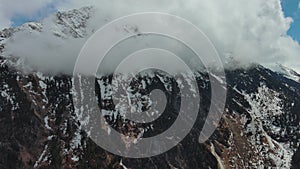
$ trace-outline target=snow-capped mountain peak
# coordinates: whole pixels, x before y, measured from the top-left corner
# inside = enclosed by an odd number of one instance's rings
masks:
[[[280,66],[280,72],[276,72],[259,65],[252,66],[247,69],[242,68],[226,70],[226,75],[228,92],[226,106],[221,122],[211,138],[204,145],[198,142],[199,135],[205,121],[211,101],[211,81],[220,81],[224,85],[223,79],[216,77],[209,80],[209,72],[193,72],[196,79],[200,96],[200,110],[192,131],[175,147],[166,153],[151,158],[137,159],[124,158],[113,154],[98,146],[88,137],[90,133],[84,131],[77,117],[86,118],[81,113],[90,107],[75,107],[72,98],[77,94],[73,88],[74,78],[66,73],[48,74],[38,71],[30,71],[26,74],[13,66],[26,64],[31,55],[36,56],[31,59],[59,54],[57,58],[50,58],[47,64],[53,67],[52,59],[57,59],[75,46],[77,50],[70,53],[76,58],[82,44],[96,30],[88,24],[94,13],[94,7],[86,7],[81,9],[58,13],[40,22],[30,22],[16,28],[6,29],[0,32],[0,151],[0,168],[168,168],[299,168],[300,155],[300,91],[299,74],[285,67]],[[130,111],[141,112],[150,107],[152,102],[149,98],[149,93],[154,89],[159,89],[164,92],[168,101],[164,113],[154,122],[147,124],[139,124],[126,120],[126,112],[121,105],[114,105],[112,97],[112,91],[116,85],[123,88],[122,82],[131,80],[125,75],[117,75],[116,82],[112,84],[112,75],[103,75],[96,78],[95,83],[96,89],[95,94],[99,101],[99,112],[104,116],[109,127],[102,126],[102,130],[110,135],[113,129],[124,135],[121,139],[124,145],[129,146],[126,137],[133,137],[135,141],[142,138],[147,138],[162,133],[171,126],[176,119],[180,101],[178,86],[192,86],[183,82],[179,84],[168,75],[157,72],[152,72],[143,76],[136,76],[131,82],[130,88],[124,88],[128,95],[119,99],[129,101],[131,105]],[[191,75],[182,73],[185,81],[190,82]],[[28,38],[37,38],[41,44],[33,43],[34,47],[28,42],[36,42]],[[47,43],[48,38],[54,39],[56,43]],[[54,51],[45,53],[45,46]],[[88,84],[80,83],[81,90]],[[191,93],[195,93],[195,88],[190,88]]]

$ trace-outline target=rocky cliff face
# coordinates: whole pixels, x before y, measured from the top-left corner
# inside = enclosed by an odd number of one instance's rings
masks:
[[[77,111],[72,98],[74,93],[72,89],[73,77],[66,75],[48,75],[38,72],[25,74],[14,67],[19,63],[15,58],[4,56],[5,42],[17,31],[43,31],[43,24],[35,23],[28,23],[18,28],[5,30],[0,33],[0,116],[0,168],[125,168],[255,168],[299,168],[300,154],[300,86],[298,74],[284,67],[279,68],[283,71],[275,72],[256,64],[247,70],[239,69],[226,71],[228,92],[226,106],[222,119],[216,131],[206,143],[200,145],[198,138],[207,114],[210,104],[210,80],[222,80],[220,79],[209,79],[207,73],[195,72],[201,98],[199,114],[192,130],[182,142],[164,154],[149,158],[141,159],[132,159],[120,157],[110,153],[95,144],[82,129],[77,119]],[[132,92],[140,98],[148,97],[147,93],[154,89],[160,89],[165,92],[169,102],[163,115],[148,128],[148,130],[138,137],[147,137],[161,132],[170,127],[177,116],[176,111],[178,112],[176,82],[166,75],[157,72],[150,76],[137,77],[132,83]],[[99,100],[99,108],[109,113],[104,114],[107,121],[111,127],[127,135],[139,135],[132,128],[146,127],[129,125],[120,112],[116,111],[108,91],[111,86],[111,76],[100,76],[95,81],[96,89],[95,93]],[[85,25],[90,17],[93,8],[84,8],[55,15],[54,23],[57,29],[52,31],[54,35],[62,38],[69,36],[76,38],[87,36]],[[147,107],[147,99],[143,100],[136,99],[135,105],[140,109]],[[109,128],[102,128],[108,132]],[[122,77],[118,80],[122,83]]]

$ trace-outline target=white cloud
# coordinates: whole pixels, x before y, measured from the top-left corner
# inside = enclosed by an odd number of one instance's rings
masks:
[[[205,32],[212,41],[223,58],[229,54],[242,65],[246,65],[252,62],[256,62],[261,64],[268,65],[275,63],[279,63],[293,68],[300,72],[300,67],[299,63],[300,57],[300,49],[299,44],[286,34],[292,21],[292,18],[285,18],[281,7],[280,0],[230,0],[188,0],[184,1],[178,0],[113,0],[108,1],[102,0],[88,0],[84,1],[74,0],[68,0],[60,3],[57,7],[58,9],[65,10],[82,7],[82,6],[93,5],[97,6],[99,10],[94,19],[97,20],[113,19],[128,14],[136,12],[148,12],[146,11],[166,12],[180,16],[189,20]],[[74,50],[67,49],[69,51],[64,51],[65,57],[69,59],[67,56],[71,55],[72,61],[78,56],[74,56]],[[29,9],[25,10],[25,13],[29,13],[42,6],[42,3],[39,3]],[[54,53],[50,51],[46,53],[44,49],[40,52],[44,54],[43,58],[49,58]],[[100,28],[104,23],[99,24],[91,24],[90,26],[96,28]],[[16,4],[6,0],[8,4]],[[21,9],[12,6],[17,11]],[[65,53],[71,51],[69,55]],[[52,0],[46,0],[47,3]],[[81,43],[79,46],[75,48],[80,48]],[[30,0],[33,2],[38,0]],[[60,65],[58,63],[53,65]],[[64,65],[61,66],[65,69]]]

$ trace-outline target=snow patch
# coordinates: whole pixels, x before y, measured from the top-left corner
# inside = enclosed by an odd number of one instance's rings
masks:
[[[49,125],[49,117],[47,115],[44,119],[45,126],[48,130],[52,130],[52,129]]]
[[[252,133],[250,137],[251,142],[255,148],[258,154],[266,159],[272,159],[273,163],[275,163],[276,167],[283,168],[290,168],[293,154],[293,151],[288,143],[281,143],[270,137],[266,128],[268,128],[273,132],[278,132],[284,130],[272,124],[273,117],[280,115],[284,113],[282,109],[283,105],[281,100],[279,97],[280,94],[268,88],[263,84],[258,88],[258,92],[254,94],[247,94],[244,92],[242,92],[246,99],[249,103],[251,107],[249,114],[252,119],[250,123],[246,125],[246,133]],[[263,168],[265,161],[259,158],[251,162],[256,168]],[[247,120],[245,116],[242,121],[245,125]],[[273,131],[270,129],[276,129]]]

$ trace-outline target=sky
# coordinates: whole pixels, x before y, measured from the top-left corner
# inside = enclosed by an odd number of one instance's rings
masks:
[[[289,35],[293,37],[293,38],[299,42],[300,42],[300,1],[298,0],[283,0],[282,3],[282,5],[285,16],[290,17],[292,17],[294,21],[291,25],[291,27],[288,32]]]
[[[100,24],[96,25],[97,21],[116,18],[136,12],[164,12],[180,16],[190,21],[202,30],[208,36],[215,46],[222,58],[230,57],[237,61],[242,67],[246,64],[254,62],[265,65],[279,63],[292,68],[300,73],[300,47],[299,43],[300,39],[300,17],[299,0],[210,0],[187,0],[183,1],[179,0],[84,0],[25,0],[9,0],[0,0],[0,28],[13,26],[17,26],[25,22],[37,20],[44,18],[57,11],[68,10],[85,6],[93,5],[97,7],[98,11],[94,16],[95,22],[89,25],[90,30],[97,29],[104,25]],[[17,34],[11,42],[7,46],[7,50],[10,46],[10,55],[24,57],[36,67],[47,67],[50,69],[59,70],[67,68],[59,63],[74,62],[77,56],[71,48],[58,47],[55,51],[47,49],[46,47],[55,44],[53,34],[49,30],[44,30],[43,34],[36,35],[32,34]],[[80,50],[84,42],[78,42],[78,46],[72,45]],[[46,42],[50,44],[41,44],[40,41]],[[49,65],[48,62],[53,62],[53,65]],[[32,52],[31,48],[34,48],[35,53]],[[69,39],[71,44],[73,39]],[[40,63],[35,62],[39,59]],[[60,57],[63,53],[64,57]]]
[[[11,20],[11,25],[12,27],[16,27],[21,25],[27,22],[43,20],[41,19],[45,18],[53,13],[57,12],[56,6],[52,3],[50,3],[40,9],[37,9],[37,11],[34,11],[32,15],[27,15],[27,16],[23,14],[19,13],[13,14],[10,20]]]

